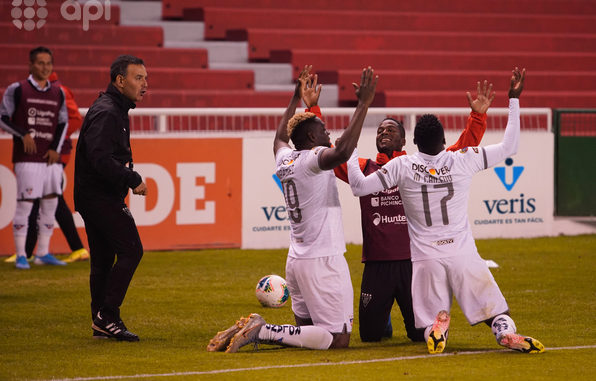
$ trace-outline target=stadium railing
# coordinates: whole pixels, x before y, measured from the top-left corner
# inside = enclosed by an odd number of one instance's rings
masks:
[[[239,133],[253,131],[275,131],[285,109],[281,108],[138,108],[130,111],[132,133],[153,133],[228,132]],[[413,131],[417,118],[424,114],[430,113],[438,116],[443,124],[446,130],[459,130],[465,127],[470,112],[470,108],[370,108],[364,123],[364,128],[376,128],[382,119],[389,116],[402,121],[407,131]],[[521,125],[523,130],[541,131],[548,132],[552,131],[552,113],[550,108],[521,108]],[[323,108],[322,113],[328,130],[339,130],[347,127],[354,108]],[[488,111],[487,125],[489,130],[501,130],[506,127],[508,112],[508,108],[493,108]],[[81,112],[84,116],[88,109],[81,108]]]

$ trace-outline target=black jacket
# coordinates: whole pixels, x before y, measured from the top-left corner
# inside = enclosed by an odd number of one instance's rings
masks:
[[[130,146],[130,136],[128,111],[136,105],[114,87],[111,83],[104,94],[102,93],[89,109],[83,122],[77,143],[75,163],[74,198],[76,210],[87,205],[97,205],[107,201],[122,202],[126,196],[129,188],[135,189],[142,181],[141,176],[132,169],[132,154]]]

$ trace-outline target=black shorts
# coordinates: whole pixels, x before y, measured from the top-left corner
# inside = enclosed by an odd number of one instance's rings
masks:
[[[424,341],[424,331],[415,328],[411,291],[412,271],[412,264],[410,260],[401,260],[397,261],[385,261],[365,262],[362,280],[359,308],[359,328],[361,341],[380,341],[386,328],[394,299],[398,304],[402,314],[407,336],[413,341]]]

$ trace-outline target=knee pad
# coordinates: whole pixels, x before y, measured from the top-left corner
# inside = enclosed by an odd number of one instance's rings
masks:
[[[29,216],[33,207],[33,202],[27,201],[17,201],[16,209],[15,214],[13,221],[13,231],[15,235],[21,235],[25,236],[27,233]]]

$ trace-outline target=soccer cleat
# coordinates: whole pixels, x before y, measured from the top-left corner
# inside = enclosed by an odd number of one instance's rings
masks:
[[[129,331],[124,324],[122,320],[112,321],[106,318],[102,317],[101,312],[98,312],[97,316],[93,321],[92,328],[94,331],[94,338],[95,336],[95,331],[105,334],[109,338],[113,338],[120,341],[127,341],[134,342],[139,341],[139,337],[135,334]]]
[[[238,351],[242,347],[250,343],[255,343],[256,347],[259,332],[262,326],[266,324],[265,320],[259,315],[253,312],[249,317],[246,323],[232,338],[230,343],[227,348],[225,352],[228,353],[234,353]]]
[[[224,331],[219,332],[212,338],[207,346],[207,350],[212,352],[217,351],[223,351],[229,346],[230,342],[234,335],[240,331],[246,324],[249,320],[249,317],[241,317],[236,323],[229,328]]]
[[[16,259],[15,263],[15,267],[18,269],[30,269],[30,266],[26,257],[24,256],[18,256]]]
[[[530,337],[520,335],[516,333],[504,333],[502,336],[501,334],[497,340],[499,344],[510,349],[525,353],[541,353],[545,351],[545,349],[542,343],[535,339]]]
[[[442,309],[437,315],[430,332],[429,337],[427,341],[427,347],[430,354],[442,353],[446,345],[447,334],[449,326],[450,320],[450,316],[448,312]]]
[[[67,264],[66,263],[60,260],[59,260],[52,255],[51,254],[47,254],[43,256],[38,256],[36,255],[34,260],[33,263],[37,265],[51,265],[64,266]]]
[[[15,263],[16,261],[17,256],[18,255],[14,254],[10,256],[3,261],[6,263]]]
[[[89,254],[87,250],[83,248],[82,248],[72,252],[63,262],[70,263],[77,261],[85,261],[89,259]]]

